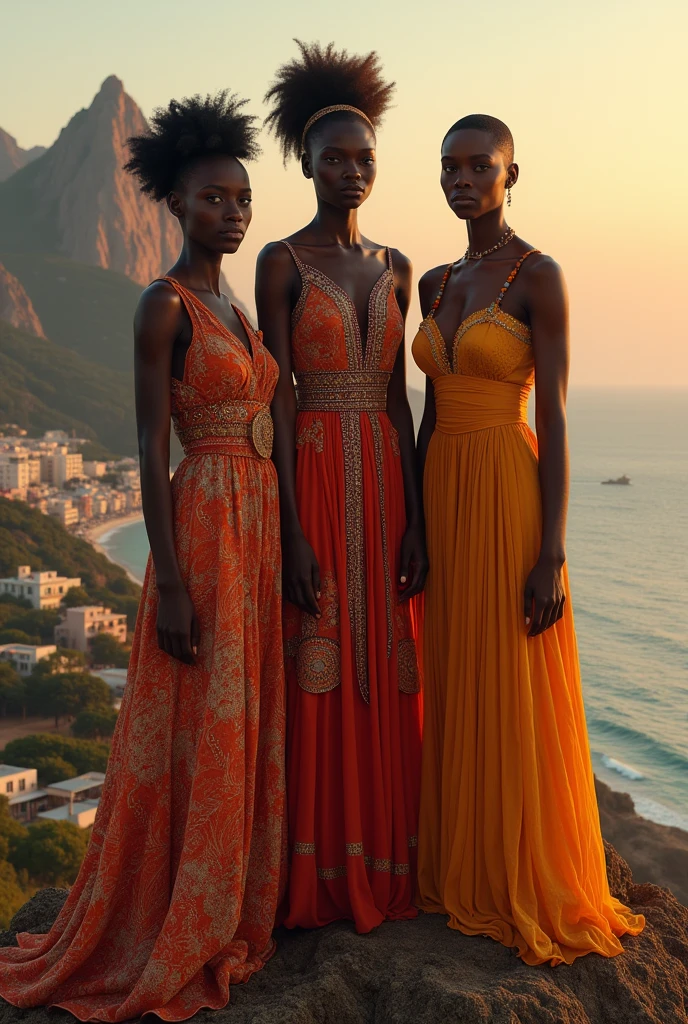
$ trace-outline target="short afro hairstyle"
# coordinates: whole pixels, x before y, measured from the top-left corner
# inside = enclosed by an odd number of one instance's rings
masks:
[[[491,135],[497,147],[504,155],[507,165],[511,164],[514,159],[514,141],[511,131],[505,123],[498,119],[489,115],[481,114],[473,114],[462,117],[450,128],[443,139],[443,143],[449,135],[459,130],[471,129],[485,132]]]
[[[265,96],[265,102],[273,105],[265,123],[280,143],[285,162],[289,156],[302,157],[302,132],[312,115],[326,107],[343,104],[355,107],[363,112],[377,130],[389,105],[396,84],[383,81],[379,57],[375,51],[362,55],[349,55],[346,50],[336,51],[332,42],[323,48],[319,43],[307,44],[295,39],[301,55],[278,68],[275,80]],[[337,117],[356,117],[354,113],[338,112]]]
[[[254,124],[257,118],[242,111],[248,101],[226,91],[203,98],[199,95],[177,101],[172,99],[167,107],[156,109],[151,118],[149,130],[144,134],[129,138],[128,145],[131,157],[123,168],[139,179],[141,191],[156,201],[162,201],[178,184],[186,171],[194,161],[205,156],[218,155],[233,157],[240,160],[256,158],[260,151],[256,141],[258,129]]]

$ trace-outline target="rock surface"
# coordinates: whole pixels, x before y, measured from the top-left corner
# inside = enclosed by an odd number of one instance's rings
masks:
[[[611,843],[630,866],[636,883],[650,882],[669,888],[681,903],[688,907],[688,833],[678,828],[660,825],[639,816],[635,811],[632,799],[628,794],[613,791],[604,783],[596,778],[596,789],[603,836]]]
[[[687,1024],[688,1014],[688,911],[667,891],[653,885],[634,885],[628,865],[607,845],[608,872],[613,892],[647,917],[647,927],[639,937],[624,939],[625,954],[610,960],[591,954],[568,966],[531,968],[525,965],[507,949],[487,939],[467,937],[446,928],[444,917],[423,915],[414,921],[385,924],[368,936],[356,935],[351,925],[342,922],[314,932],[278,930],[278,950],[271,962],[244,986],[233,987],[229,1007],[214,1014],[204,1010],[193,1020],[207,1024],[460,1024]],[[13,926],[40,931],[58,911],[62,898],[57,890],[43,890],[14,917]],[[44,1009],[18,1010],[0,1002],[0,1023],[48,1024],[56,1014]]]
[[[16,327],[38,337],[45,338],[45,334],[40,320],[35,310],[32,302],[19,280],[7,270],[4,265],[0,262],[0,320],[4,320]]]
[[[45,147],[36,146],[26,150],[18,145],[15,138],[0,128],[0,182],[4,181],[17,171],[46,152]]]

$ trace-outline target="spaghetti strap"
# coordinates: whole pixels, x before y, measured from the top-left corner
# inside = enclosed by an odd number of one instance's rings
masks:
[[[392,257],[391,250],[388,245],[386,248],[387,261],[387,265],[389,270],[393,275],[394,271]]]
[[[155,283],[159,281],[167,283],[171,285],[180,297],[187,312],[192,319],[192,326],[194,317],[198,318],[199,312],[193,300],[204,306],[204,304],[174,278],[169,276],[165,276],[157,278],[151,283]]]
[[[504,295],[517,275],[526,259],[533,254],[541,252],[536,249],[531,249],[521,256],[514,267],[506,280],[500,290],[499,295],[495,302],[496,307],[500,309]]]
[[[301,261],[294,248],[288,241],[282,239],[281,242],[286,246],[290,253],[301,275],[304,276],[306,269],[306,265]]]
[[[437,295],[427,315],[426,319],[434,318],[435,313],[439,307],[444,290],[454,264],[452,261],[447,267],[443,276],[439,290]]]

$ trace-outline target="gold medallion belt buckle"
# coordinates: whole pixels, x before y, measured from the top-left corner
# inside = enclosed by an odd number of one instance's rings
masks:
[[[267,460],[271,457],[274,438],[274,426],[271,414],[267,407],[263,407],[256,414],[252,420],[250,426],[250,435],[252,443],[258,455],[262,458]]]

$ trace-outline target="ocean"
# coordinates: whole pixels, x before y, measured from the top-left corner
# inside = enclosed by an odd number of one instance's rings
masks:
[[[658,391],[572,389],[569,398],[569,431],[571,455],[571,490],[567,550],[594,772],[614,789],[630,793],[640,814],[664,824],[673,824],[688,830],[688,391]],[[149,548],[142,521],[111,531],[99,541],[112,558],[142,580]],[[630,476],[631,486],[601,486],[602,479]],[[415,417],[420,414],[423,399],[419,392],[410,392]]]

